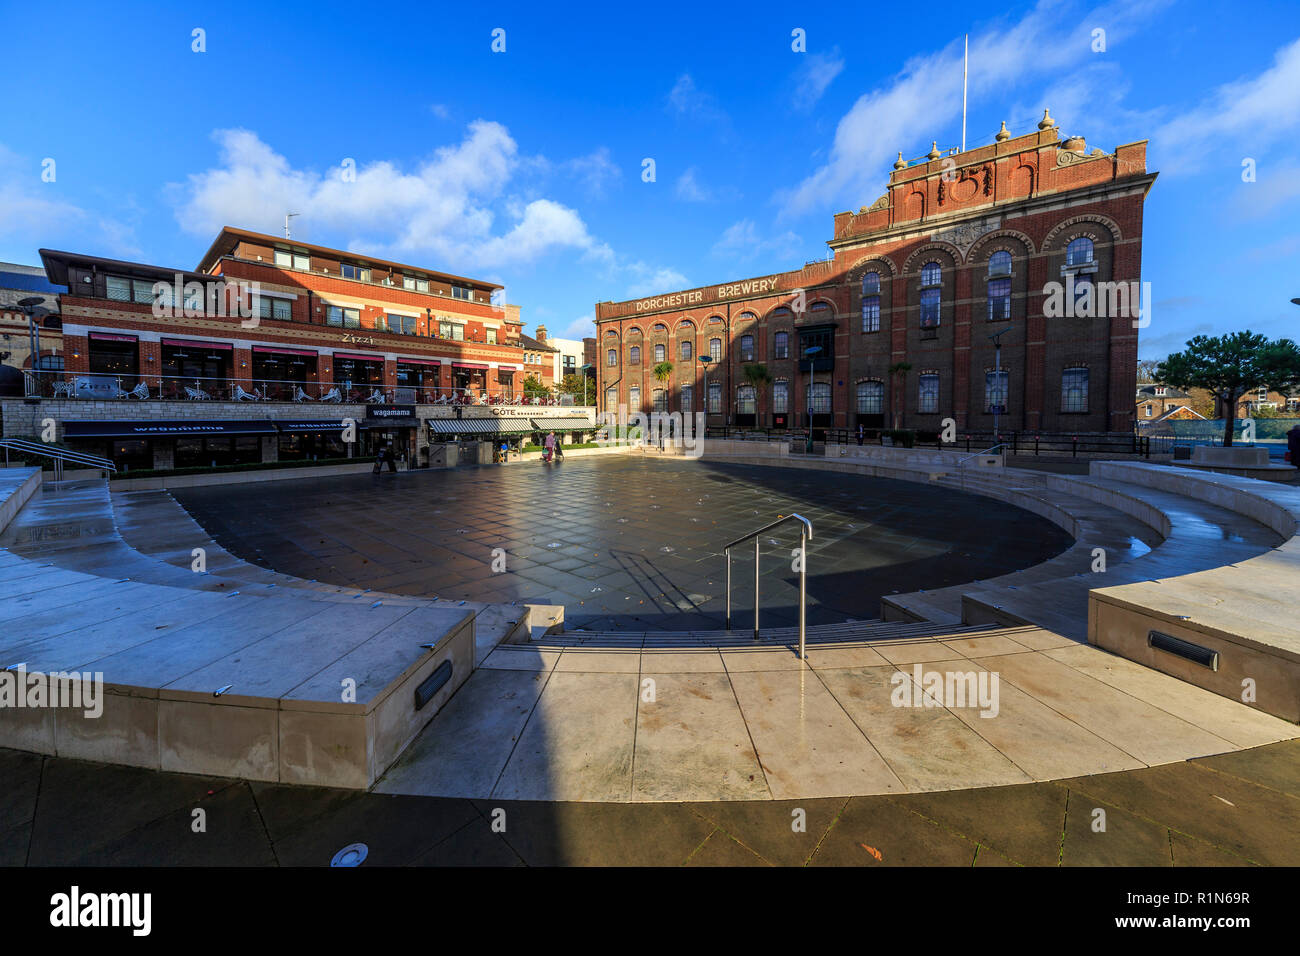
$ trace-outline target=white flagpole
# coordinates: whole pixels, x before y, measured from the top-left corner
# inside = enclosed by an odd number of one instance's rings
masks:
[[[966,150],[967,103],[967,87],[968,65],[969,39],[968,33],[965,37],[965,42],[963,72],[963,115],[962,138],[962,153]]]

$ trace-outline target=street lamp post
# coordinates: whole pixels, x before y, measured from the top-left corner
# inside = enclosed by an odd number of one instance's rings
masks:
[[[580,371],[582,375],[584,384],[584,395],[583,406],[586,407],[587,395],[587,389],[588,371],[594,367],[589,364],[585,364],[580,367]]]
[[[19,300],[16,304],[21,311],[27,316],[29,328],[29,345],[31,356],[30,360],[32,376],[35,383],[38,395],[40,391],[39,362],[40,358],[39,341],[39,330],[35,318],[36,309],[44,304],[44,298],[40,296],[30,296]]]
[[[708,390],[709,384],[707,375],[709,366],[713,360],[710,355],[700,355],[698,358],[699,363],[703,366],[704,372],[705,399],[706,411],[706,432],[707,430],[707,421],[708,409],[707,405],[708,399]]]
[[[995,349],[995,381],[1001,386],[1000,352],[1001,348],[1000,337],[1015,327],[1011,326],[987,336],[994,341]],[[1002,405],[999,401],[993,408],[994,418],[994,434],[995,442],[1000,442],[999,422]]]
[[[805,354],[809,359],[809,373],[810,373],[807,404],[808,408],[809,427],[806,445],[806,453],[811,454],[814,448],[813,433],[813,416],[815,373],[815,355],[823,350],[821,346],[810,346],[805,350]]]

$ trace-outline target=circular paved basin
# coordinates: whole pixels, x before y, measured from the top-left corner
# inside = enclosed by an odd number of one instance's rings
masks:
[[[225,549],[250,562],[307,579],[372,590],[460,600],[564,604],[567,628],[635,631],[720,629],[726,612],[724,544],[794,510],[810,519],[816,534],[807,551],[809,624],[879,617],[881,596],[982,580],[1037,564],[1065,550],[1073,539],[1047,520],[992,499],[919,483],[735,463],[592,456],[555,465],[533,463],[177,489],[172,494]],[[799,545],[798,525],[791,523],[760,538],[762,625],[783,627],[796,623],[798,582],[790,552]],[[733,627],[752,627],[753,547],[748,543],[733,553]]]

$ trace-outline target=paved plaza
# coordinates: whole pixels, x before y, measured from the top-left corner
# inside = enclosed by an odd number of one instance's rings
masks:
[[[600,630],[689,630],[722,627],[725,616],[725,565],[724,544],[794,510],[811,520],[816,534],[808,549],[808,622],[813,625],[879,616],[881,596],[987,579],[1047,560],[1070,546],[1070,537],[1050,522],[998,501],[901,481],[855,477],[832,481],[803,470],[605,455],[547,466],[537,463],[432,473],[413,472],[297,481],[255,487],[235,485],[177,490],[172,494],[223,548],[252,563],[310,580],[441,599],[565,605],[567,627]],[[795,624],[799,585],[789,554],[798,544],[798,529],[789,524],[762,539],[763,625]],[[733,553],[734,626],[752,627],[753,585],[752,544]],[[493,572],[494,549],[505,549],[505,573]]]

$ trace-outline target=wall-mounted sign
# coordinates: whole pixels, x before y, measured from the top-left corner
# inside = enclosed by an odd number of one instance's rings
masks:
[[[371,420],[384,420],[391,421],[397,424],[414,424],[416,420],[416,405],[389,405],[366,405],[366,419]]]
[[[661,310],[674,307],[700,304],[706,301],[718,301],[733,298],[769,293],[775,291],[779,283],[780,276],[773,276],[748,280],[740,282],[716,286],[709,289],[695,290],[638,300],[634,304],[636,312]]]
[[[374,336],[362,336],[350,333],[344,333],[342,339],[343,343],[374,345]]]

